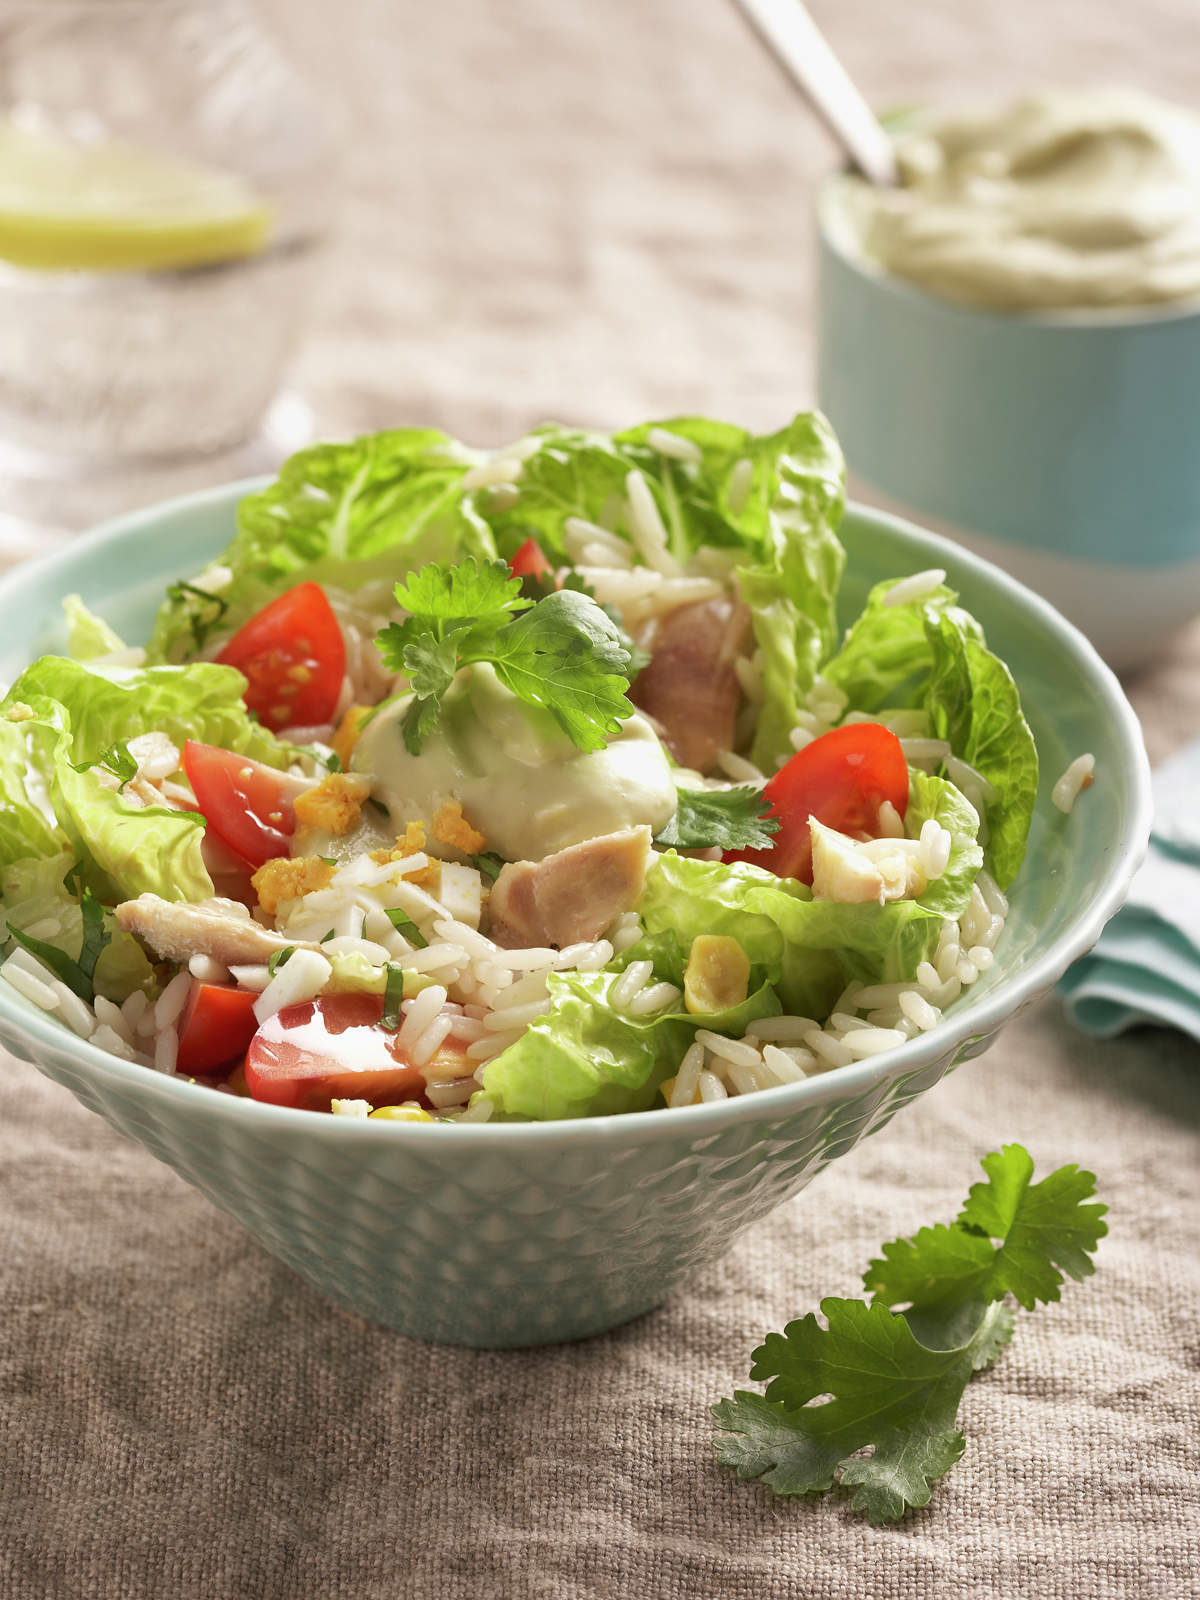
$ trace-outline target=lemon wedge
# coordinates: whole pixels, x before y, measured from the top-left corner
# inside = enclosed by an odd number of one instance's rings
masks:
[[[248,184],[235,174],[119,142],[81,143],[47,131],[0,123],[0,260],[33,269],[140,272],[186,268],[251,256],[264,248],[271,213]]]

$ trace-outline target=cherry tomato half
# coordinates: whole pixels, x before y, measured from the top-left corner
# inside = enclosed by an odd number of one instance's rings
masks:
[[[218,747],[187,740],[183,749],[183,765],[199,808],[211,829],[239,856],[256,868],[274,857],[289,854],[289,841],[296,825],[291,798],[304,785],[261,763]]]
[[[345,645],[341,628],[321,586],[308,580],[269,603],[238,630],[216,659],[236,668],[248,678],[243,700],[265,726],[274,731],[291,726],[312,726],[329,722],[334,716],[345,671]]]
[[[393,1032],[382,1029],[383,997],[366,994],[328,995],[283,1009],[259,1028],[246,1055],[246,1081],[253,1098],[279,1105],[328,1111],[334,1098],[357,1098],[390,1104],[420,1095],[425,1086],[425,1067],[413,1065]],[[433,1058],[444,1062],[448,1050],[462,1058],[464,1075],[475,1066],[465,1055],[466,1045],[449,1038]]]
[[[530,576],[540,579],[552,573],[552,567],[536,539],[531,537],[517,550],[509,563],[512,576],[519,578]]]
[[[746,861],[810,885],[813,880],[809,815],[827,826],[848,834],[878,835],[878,809],[887,800],[903,818],[908,804],[909,775],[899,738],[880,723],[856,723],[833,729],[794,755],[765,785],[764,796],[771,804],[770,814],[781,821],[772,849],[726,852],[725,861]]]
[[[193,980],[180,1024],[176,1070],[187,1075],[204,1074],[218,1076],[222,1067],[229,1069],[243,1056],[258,1027],[253,1008],[257,995],[228,986]]]

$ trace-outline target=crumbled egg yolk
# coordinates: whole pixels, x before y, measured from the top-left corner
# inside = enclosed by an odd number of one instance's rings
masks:
[[[358,774],[329,773],[314,787],[298,795],[293,805],[297,823],[322,829],[335,836],[345,835],[356,827],[360,819],[362,807],[370,792],[370,780]]]
[[[333,877],[333,866],[318,855],[292,858],[280,857],[269,860],[252,875],[251,882],[263,910],[273,916],[282,902],[296,899],[305,894],[326,887]]]

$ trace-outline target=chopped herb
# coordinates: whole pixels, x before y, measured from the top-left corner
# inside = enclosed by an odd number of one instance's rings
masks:
[[[332,867],[336,867],[338,863],[338,859],[335,855],[334,857],[321,856],[319,858],[323,863]]]
[[[326,759],[325,764],[329,772],[334,773],[340,773],[344,771],[343,765],[340,757],[336,751],[332,751]]]
[[[488,852],[471,858],[473,864],[483,877],[493,884],[506,863],[501,856],[493,852]]]
[[[398,962],[388,962],[385,969],[386,977],[383,1014],[381,1020],[382,1027],[389,1031],[396,1031],[401,1025],[403,1018],[401,1008],[404,986],[404,970]]]
[[[77,995],[88,1004],[93,1003],[95,996],[94,976],[99,956],[111,940],[112,934],[104,927],[104,908],[88,888],[83,888],[79,901],[82,918],[82,938],[78,959],[73,959],[53,945],[31,937],[8,923],[8,934],[15,942],[37,958]]]
[[[83,863],[76,859],[65,873],[62,880],[64,886],[68,892],[80,897],[84,893],[83,872]]]
[[[376,636],[384,667],[409,677],[413,695],[402,725],[407,749],[415,755],[437,722],[442,698],[461,667],[476,662],[491,663],[500,682],[525,703],[549,710],[573,742],[583,751],[598,750],[634,710],[625,695],[631,658],[616,626],[595,601],[571,588],[554,591],[532,605],[521,594],[521,584],[503,561],[479,562],[471,559],[451,567],[428,564],[395,588],[396,601],[410,614],[403,623],[391,623]]]
[[[168,599],[185,610],[196,650],[202,649],[213,629],[218,626],[228,609],[229,601],[194,584],[181,581],[169,586],[167,591]],[[208,608],[208,614],[204,615],[201,608]]]
[[[678,789],[678,809],[655,837],[655,843],[681,848],[772,849],[772,837],[781,825],[776,817],[763,814],[768,804],[760,788],[746,786],[728,789],[696,790]]]
[[[388,908],[386,914],[393,927],[416,948],[424,948],[428,947],[428,941],[413,920],[399,908]]]
[[[295,946],[285,946],[271,954],[267,963],[268,973],[272,976],[288,961],[295,951]]]
[[[1095,1176],[1070,1164],[1032,1185],[1033,1162],[1023,1147],[1013,1144],[983,1158],[987,1181],[974,1186],[955,1223],[923,1228],[913,1237],[884,1245],[882,1259],[871,1262],[863,1281],[873,1301],[828,1297],[821,1302],[824,1328],[812,1313],[771,1334],[754,1354],[750,1378],[769,1380],[765,1395],[742,1391],[712,1407],[721,1429],[714,1442],[718,1459],[744,1478],[759,1478],[777,1494],[794,1495],[828,1491],[836,1480],[855,1490],[849,1506],[875,1523],[898,1520],[908,1508],[927,1505],[933,1484],[962,1456],[966,1440],[954,1424],[967,1382],[996,1359],[1012,1337],[1016,1313],[1004,1300],[1009,1293],[1028,1310],[1059,1299],[1064,1273],[1079,1282],[1095,1270],[1091,1257],[1105,1231],[1104,1206],[1083,1204],[1095,1194]]]
[[[390,817],[390,811],[387,805],[373,796],[368,796],[367,803],[373,807],[378,812],[385,817]]]
[[[95,768],[102,769],[121,781],[118,792],[122,792],[126,784],[136,777],[138,768],[136,761],[125,744],[114,742],[111,746],[92,759],[77,763],[68,763],[75,772],[85,772]]]
[[[323,943],[330,941],[335,935],[335,930],[332,926],[321,938],[318,942]]]

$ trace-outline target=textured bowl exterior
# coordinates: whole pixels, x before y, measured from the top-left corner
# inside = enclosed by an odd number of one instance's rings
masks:
[[[1123,897],[1149,837],[1149,782],[1137,725],[1112,676],[1070,625],[1007,578],[938,539],[885,517],[856,510],[846,520],[848,611],[856,611],[871,581],[933,565],[945,566],[1018,675],[1047,765],[1030,853],[997,966],[945,1022],[895,1052],[789,1087],[712,1105],[566,1123],[462,1127],[368,1123],[258,1105],[122,1062],[80,1041],[0,984],[0,1040],[177,1171],[321,1292],[366,1317],[419,1338],[487,1348],[575,1339],[616,1325],[656,1305],[694,1271],[728,1249],[742,1229],[809,1183],[825,1166],[990,1042],[1002,1023],[1044,993],[1094,940]],[[193,572],[227,540],[242,485],[129,517],[60,556],[0,579],[0,598],[10,630],[0,652],[5,675],[58,642],[53,617],[59,596],[77,589],[131,638],[143,635],[164,581]],[[1094,748],[1101,778],[1086,829],[1047,818],[1044,797],[1070,754]]]

